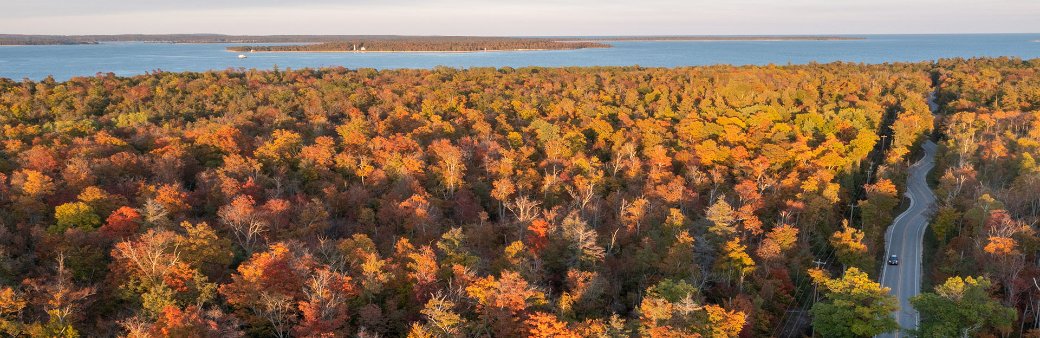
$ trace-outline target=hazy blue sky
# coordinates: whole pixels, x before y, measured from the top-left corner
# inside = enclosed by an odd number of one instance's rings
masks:
[[[0,33],[50,34],[180,33],[273,34],[399,34],[422,35],[637,35],[660,34],[787,34],[1040,32],[1040,0],[626,0],[243,0],[8,0],[0,6]]]

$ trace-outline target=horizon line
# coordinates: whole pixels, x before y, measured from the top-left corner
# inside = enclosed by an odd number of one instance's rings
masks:
[[[151,36],[176,35],[219,36],[323,36],[383,36],[406,37],[543,37],[547,38],[556,37],[786,37],[809,36],[864,36],[873,35],[877,36],[894,35],[1021,35],[1040,34],[1040,32],[961,32],[939,33],[843,33],[769,34],[657,34],[615,34],[595,35],[581,34],[577,35],[559,34],[529,35],[487,35],[429,34],[425,35],[403,34],[343,34],[333,33],[303,34],[296,33],[276,34],[239,34],[206,32],[186,33],[115,33],[93,34],[50,34],[12,33],[0,32],[0,36],[63,36],[67,37],[88,36],[117,36],[128,35]]]

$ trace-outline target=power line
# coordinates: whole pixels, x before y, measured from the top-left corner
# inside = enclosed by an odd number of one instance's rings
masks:
[[[800,299],[808,288],[806,284],[810,280],[808,273],[799,274],[799,281],[797,284],[793,302],[786,307],[783,317],[781,317],[782,329],[780,325],[776,326],[771,335],[775,337],[783,334],[788,331],[788,327],[794,325],[790,319],[789,321],[789,315],[792,311],[791,309],[794,304],[800,301]],[[820,263],[825,265],[833,259],[834,255],[834,251],[830,251],[825,259],[821,260],[814,258],[813,263],[817,264],[818,268]],[[808,311],[811,302],[805,301],[807,302],[801,302],[797,311],[800,314]],[[818,253],[814,253],[814,257],[818,257],[823,256]],[[780,329],[779,331],[775,329]]]

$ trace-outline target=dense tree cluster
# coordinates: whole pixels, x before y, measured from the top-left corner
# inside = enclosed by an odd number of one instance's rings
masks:
[[[934,171],[938,204],[930,228],[938,243],[930,269],[937,293],[924,296],[916,302],[929,307],[921,324],[940,332],[959,332],[965,335],[1023,333],[1040,334],[1040,271],[1037,264],[1040,241],[1036,232],[1040,216],[1040,167],[1036,164],[1040,154],[1040,60],[996,59],[949,60],[939,62],[935,73],[942,116],[939,165]],[[989,304],[979,293],[991,295],[999,300],[999,304]],[[1017,316],[1009,316],[1001,307],[1017,308]],[[960,304],[960,314],[942,304]],[[961,276],[984,276],[977,279],[962,279]]]
[[[96,44],[96,41],[79,41],[72,39],[68,39],[61,36],[37,35],[18,35],[0,34],[0,45],[71,45],[92,44]]]
[[[456,52],[519,50],[558,50],[592,48],[608,48],[608,44],[586,41],[559,41],[551,39],[534,38],[462,37],[424,37],[408,39],[404,38],[386,39],[356,39],[340,41],[297,45],[241,46],[227,47],[229,51],[244,52],[254,51],[263,52],[319,52],[342,51],[431,51]]]
[[[883,246],[884,218],[894,213],[907,158],[932,126],[926,98],[931,89],[930,64],[838,64],[761,67],[495,69],[234,71],[85,77],[62,82],[0,80],[0,329],[7,335],[62,336],[155,335],[232,336],[489,336],[586,337],[773,336],[806,332],[810,312],[834,322],[846,313],[859,313],[851,332],[862,336],[892,327],[881,314],[894,304],[870,278]],[[992,253],[1009,262],[1027,249],[1024,243]],[[1008,201],[1008,222],[1021,217]],[[811,312],[814,285],[822,296]]]

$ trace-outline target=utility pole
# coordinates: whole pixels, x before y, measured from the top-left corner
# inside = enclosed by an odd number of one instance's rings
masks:
[[[884,161],[884,157],[886,145],[886,142],[888,135],[881,135],[881,146],[880,151],[877,156],[881,157],[877,160],[881,161]]]
[[[852,226],[853,226],[854,222],[853,221],[853,216],[854,210],[856,207],[856,205],[854,201],[852,203],[851,201],[849,205],[850,207],[850,211],[848,219],[849,221],[849,225]]]
[[[815,280],[813,283],[813,296],[812,303],[813,305],[817,301],[818,295],[817,291],[818,287],[818,284]],[[824,266],[828,263],[818,260],[814,259],[813,263],[815,264],[817,269],[821,269],[821,266]],[[814,325],[811,329],[811,337],[815,337],[815,328]]]
[[[874,163],[873,159],[869,164],[866,177],[866,184],[870,184],[872,182],[871,179],[871,175],[873,171]]]

